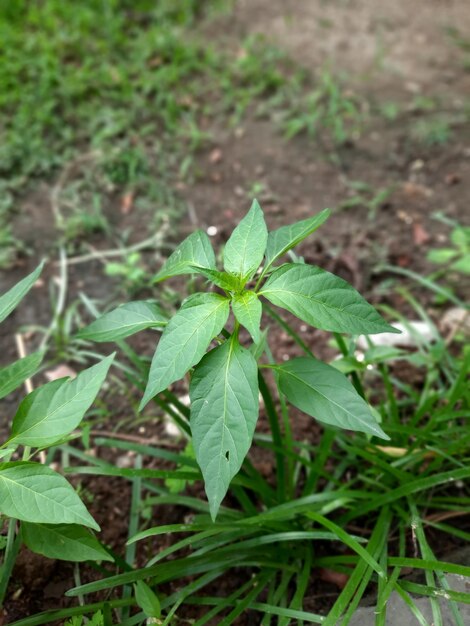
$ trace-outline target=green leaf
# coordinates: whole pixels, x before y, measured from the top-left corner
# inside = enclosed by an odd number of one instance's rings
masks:
[[[159,618],[161,614],[160,602],[157,596],[145,582],[138,580],[134,585],[135,598],[138,605],[145,614],[147,618]]]
[[[381,363],[393,359],[397,359],[407,355],[408,353],[401,349],[391,346],[379,346],[373,346],[366,351],[364,355],[364,363],[365,365],[373,363]]]
[[[100,531],[99,527],[88,512],[85,506],[65,478],[48,467],[37,463],[25,462],[10,462],[0,464],[0,512],[7,516],[27,522],[51,524],[75,524],[84,525]]]
[[[385,439],[390,439],[382,430],[373,416],[369,406],[358,394],[347,378],[336,369],[322,362],[310,357],[303,357],[293,359],[283,364],[273,366],[278,375],[280,388],[290,403],[319,421],[334,426],[350,430],[363,432]]]
[[[88,339],[99,342],[114,341],[127,337],[135,333],[148,328],[153,328],[164,327],[168,321],[167,317],[155,303],[144,301],[136,301],[121,305],[121,306],[101,316],[78,333],[77,337],[84,339]]]
[[[268,330],[267,328],[260,332],[260,338],[258,342],[252,344],[249,348],[250,351],[253,355],[256,361],[260,361],[259,360],[265,351],[267,346],[267,338]]]
[[[12,312],[34,284],[38,278],[43,268],[43,263],[41,263],[34,271],[19,282],[0,298],[0,323]]]
[[[257,201],[254,200],[248,213],[242,220],[234,230],[226,244],[224,251],[224,269],[228,272],[239,277],[245,282],[253,276],[261,263],[265,252],[268,235],[263,213]]]
[[[87,618],[82,615],[84,614],[77,615],[73,615],[71,618],[64,622],[63,626],[108,626],[109,622],[105,622],[103,615],[103,611],[99,610],[90,617]],[[70,615],[70,608],[67,614]],[[96,608],[95,604],[92,608]]]
[[[197,230],[184,240],[174,251],[154,278],[154,282],[159,282],[167,279],[171,277],[183,274],[190,274],[195,272],[194,266],[204,267],[210,269],[215,269],[216,265],[214,252],[208,236],[201,230]]]
[[[228,319],[229,311],[229,299],[214,293],[197,293],[187,299],[177,313],[173,316],[165,329],[159,342],[152,361],[147,386],[140,406],[141,410],[150,399],[184,376],[188,370],[199,362],[205,353],[212,339],[219,334]]]
[[[39,351],[19,360],[4,368],[0,369],[0,399],[5,397],[12,391],[20,386],[24,381],[32,376],[37,370],[41,362],[45,352]]]
[[[462,257],[453,263],[450,267],[451,270],[459,272],[466,274],[470,274],[470,254],[466,254],[466,255]]]
[[[257,343],[260,339],[260,325],[262,313],[262,306],[256,293],[252,291],[244,291],[244,292],[234,297],[232,301],[232,309],[235,316],[239,323],[247,329],[252,337],[254,342]]]
[[[29,446],[40,447],[49,446],[64,437],[77,427],[96,396],[105,378],[114,357],[114,353],[97,364],[83,371],[74,380],[60,379],[46,384],[29,394],[22,402],[13,420],[11,438],[7,441]]]
[[[7,457],[7,456],[11,457],[11,456],[15,451],[16,448],[15,447],[9,448],[8,447],[6,448],[0,449],[0,459]]]
[[[55,394],[61,386],[65,384],[69,379],[66,377],[54,380],[39,387],[24,397],[19,406],[12,423],[12,434],[7,442],[13,441],[16,433],[20,430],[21,425],[26,416],[33,410],[35,412],[39,410],[42,413],[46,411]],[[19,445],[19,440],[16,445]]]
[[[21,527],[23,540],[27,547],[34,552],[50,558],[76,562],[91,561],[110,561],[114,560],[90,531],[82,526],[71,524],[43,524],[23,522]]]
[[[286,309],[299,318],[315,327],[330,331],[357,334],[372,334],[384,332],[400,332],[388,324],[370,304],[366,302],[356,290],[344,280],[320,268],[304,264],[284,264],[273,272],[259,293],[276,305]]]
[[[195,271],[205,277],[213,283],[222,289],[228,292],[236,292],[240,290],[241,286],[240,279],[232,275],[225,272],[221,272],[216,270],[212,270],[203,268],[196,268],[195,266]]]
[[[459,254],[456,250],[444,248],[442,249],[431,250],[427,255],[427,260],[433,263],[440,264],[448,263]]]
[[[331,212],[328,208],[313,217],[295,223],[291,225],[284,226],[269,233],[267,242],[266,255],[266,267],[268,267],[320,227],[329,217]]]
[[[453,244],[462,250],[465,250],[470,243],[470,227],[456,227],[451,233],[450,238]]]
[[[190,386],[191,409],[190,422],[196,458],[203,474],[211,515],[215,519],[221,502],[227,492],[231,479],[239,470],[251,444],[259,410],[257,364],[252,354],[241,346],[233,338],[207,354],[195,369]]]

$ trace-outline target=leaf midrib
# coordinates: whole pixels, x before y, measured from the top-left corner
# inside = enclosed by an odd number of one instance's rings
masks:
[[[349,415],[354,419],[356,419],[367,426],[369,426],[369,424],[362,421],[362,419],[358,418],[352,413],[344,407],[332,399],[327,396],[316,388],[311,385],[290,370],[284,369],[281,367],[276,368],[277,369],[284,373],[289,375],[296,379],[303,385],[317,394],[322,398],[340,409],[345,412]],[[334,388],[337,386],[330,385]]]
[[[10,490],[11,488],[8,483],[15,485],[20,489],[24,490],[31,493],[35,498],[38,497],[45,500],[48,503],[53,503],[61,508],[65,511],[70,511],[70,506],[66,507],[56,500],[54,500],[46,495],[39,492],[35,491],[21,483],[5,476],[1,471],[0,473],[0,481],[3,480],[8,491],[9,495],[13,502],[15,502],[15,499]],[[86,517],[84,517],[75,511],[74,514],[78,519],[86,520],[88,526],[88,521]],[[60,489],[64,489],[64,487],[59,487]]]
[[[151,321],[156,323],[160,323],[152,318],[147,316],[143,313],[139,311],[134,310],[130,307],[126,307],[126,305],[122,306],[124,307],[120,307],[113,312],[108,313],[109,317],[114,314],[123,313],[130,313],[135,316],[143,318],[141,322],[133,322],[136,323],[144,323]],[[129,326],[133,324],[131,323],[129,324],[123,324],[123,326]],[[101,320],[96,320],[96,324]],[[117,319],[114,323],[119,323]],[[107,317],[105,315],[103,318]]]
[[[199,332],[201,327],[210,317],[218,312],[219,308],[228,304],[228,299],[223,300],[204,317],[200,322],[198,326],[194,328],[193,332],[190,334],[188,338],[182,346],[182,349],[177,352],[172,360],[168,364],[165,368],[166,372],[169,368],[171,364],[174,370],[174,367],[176,360],[183,350],[193,338],[195,334]],[[205,303],[199,306],[207,306]]]
[[[227,423],[228,385],[229,387],[228,378],[229,372],[229,368],[231,361],[234,348],[233,340],[230,341],[229,350],[225,366],[224,379],[224,393],[223,416],[222,418],[223,422],[222,434],[217,475],[219,479],[222,473],[221,470],[222,464],[222,460],[224,457],[223,450],[225,446],[225,442]],[[230,465],[230,459],[229,462]]]
[[[201,243],[201,250],[205,258],[205,262],[207,265],[207,267],[203,265],[195,259],[195,245],[192,241],[190,242],[191,248],[190,259],[183,260],[177,260],[172,270],[170,266],[170,274],[168,271],[164,272],[161,271],[157,273],[156,278],[167,277],[171,277],[177,274],[174,274],[175,270],[178,271],[182,269],[191,268],[192,265],[203,268],[211,269],[211,261],[208,257],[205,250],[203,241],[200,234],[199,235],[198,242]],[[162,266],[162,271],[164,268]],[[181,249],[179,252],[181,253]]]
[[[241,294],[236,300],[241,301],[241,305],[245,308],[245,311],[253,324],[254,322],[253,311],[251,307],[249,305],[249,300],[254,298],[251,295],[251,297],[245,294]]]
[[[312,296],[304,294],[305,293],[294,291],[290,291],[286,289],[274,289],[270,288],[259,292],[259,295],[263,295],[267,298],[266,293],[284,293],[307,300],[309,302],[313,302],[327,309],[330,309],[342,313],[346,314],[350,316],[363,322],[365,318],[353,313],[348,311],[344,308],[342,309],[332,305],[321,301]],[[384,326],[378,322],[374,321],[367,320],[367,324],[372,324],[379,327],[379,328],[383,328]],[[290,304],[284,307],[290,306],[288,307],[291,309]],[[347,288],[343,288],[347,291]]]
[[[241,257],[241,262],[239,270],[240,274],[240,276],[243,280],[244,276],[243,270],[245,263],[247,253],[248,239],[252,231],[255,218],[254,212],[251,219],[251,223],[248,225],[247,234],[245,238],[243,249],[243,253]]]
[[[9,385],[11,385],[11,381],[17,378],[23,378],[25,373],[28,373],[32,368],[33,372],[42,360],[38,357],[42,354],[40,352],[36,352],[0,369],[1,378],[0,389],[0,396]],[[8,378],[5,374],[9,374]]]
[[[18,437],[26,434],[35,428],[43,424],[46,420],[53,419],[53,417],[57,412],[61,410],[69,404],[73,403],[79,395],[83,393],[90,387],[93,382],[95,382],[96,376],[87,383],[85,385],[82,389],[77,391],[74,396],[67,401],[65,401],[50,413],[46,413],[44,417],[36,422],[25,430],[21,431],[12,437],[12,440],[17,439]],[[50,405],[53,401],[55,396],[64,389],[65,386],[72,385],[74,381],[67,381],[64,385],[60,387],[53,396],[50,402]],[[48,437],[42,437],[42,439],[48,439]]]
[[[96,330],[93,334],[98,333],[103,333],[112,331],[116,329],[116,328],[120,329],[129,328],[135,326],[140,326],[144,324],[146,325],[150,323],[152,326],[157,325],[165,325],[168,323],[165,321],[156,321],[146,318],[141,314],[140,314],[143,319],[142,321],[135,321],[131,323],[126,324],[124,323],[120,323],[118,320],[109,322],[107,322],[113,325],[113,326],[100,330]],[[103,320],[104,323],[107,320]]]
[[[279,251],[275,253],[272,259],[267,258],[267,263],[269,266],[271,265],[288,251],[302,242],[302,240],[315,231],[318,227],[312,228],[314,229],[306,228],[304,229],[301,234],[297,235],[294,239],[289,241],[289,243],[285,244],[283,248]],[[288,235],[286,230],[287,236],[290,236],[290,231]],[[292,230],[292,226],[291,224],[290,230]]]

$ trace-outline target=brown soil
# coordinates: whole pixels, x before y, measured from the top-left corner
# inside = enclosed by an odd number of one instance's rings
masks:
[[[428,147],[410,137],[410,125],[421,113],[406,108],[416,95],[440,98],[442,108],[452,108],[470,94],[470,74],[463,66],[462,53],[450,43],[444,29],[454,26],[467,35],[470,31],[470,6],[467,0],[419,0],[411,6],[409,0],[382,1],[364,0],[238,0],[233,15],[221,17],[205,28],[204,35],[216,38],[236,54],[243,38],[254,33],[269,34],[269,38],[315,75],[326,62],[346,76],[351,89],[373,104],[393,100],[406,109],[393,123],[373,114],[362,136],[337,150],[335,162],[319,143],[302,136],[286,142],[274,120],[251,115],[235,129],[223,118],[212,129],[214,142],[197,156],[197,169],[200,174],[191,186],[178,181],[178,188],[189,207],[188,216],[182,219],[176,241],[195,227],[216,227],[214,244],[221,245],[250,204],[255,183],[270,228],[305,218],[326,207],[336,208],[353,196],[350,181],[361,181],[376,189],[391,188],[389,196],[372,211],[363,205],[337,210],[317,235],[299,248],[306,260],[342,275],[373,302],[387,302],[398,308],[404,305],[398,296],[379,288],[383,279],[390,276],[379,266],[390,263],[422,273],[431,269],[425,259],[428,250],[442,245],[450,229],[432,218],[437,210],[467,226],[470,200],[470,126],[455,126],[451,139],[443,145]],[[21,325],[49,323],[51,311],[47,282],[58,272],[52,261],[57,256],[52,247],[56,235],[51,210],[51,192],[56,181],[36,187],[19,205],[14,225],[17,236],[23,238],[32,254],[0,278],[2,292],[35,266],[42,255],[50,255],[43,281],[34,289],[34,295],[2,325],[2,362],[10,362],[16,355],[12,333]],[[68,564],[49,561],[23,550],[10,587],[6,623],[46,609],[69,605],[62,592],[73,585],[73,568]],[[94,498],[89,507],[103,529],[102,539],[122,554],[127,532],[127,518],[130,498],[127,484],[116,479],[94,477],[81,481]],[[70,268],[69,302],[81,291],[91,297],[110,298],[115,294],[114,282],[104,280],[101,264],[94,262]],[[105,205],[117,229],[132,227],[134,242],[142,238],[142,216],[136,211],[128,215],[120,215],[115,197]],[[336,594],[336,586],[315,581],[305,610],[322,611],[327,594]],[[324,359],[333,356],[323,333],[309,330],[304,338]],[[319,433],[310,420],[298,415],[296,435],[313,441]],[[275,342],[277,359],[296,352],[290,337],[281,332]],[[159,511],[159,523],[183,521],[185,510]],[[271,472],[271,459],[260,453],[251,457],[265,476]],[[11,415],[16,405],[16,397],[3,404],[4,415]],[[110,241],[98,236],[92,243],[98,248],[110,248]],[[461,281],[456,287],[461,296],[468,296],[468,285]],[[82,577],[85,582],[98,574],[84,567]],[[145,435],[161,432],[161,425],[155,425]],[[239,624],[256,624],[256,617],[247,618]],[[117,406],[114,416],[127,413]],[[235,576],[228,589],[239,580]]]

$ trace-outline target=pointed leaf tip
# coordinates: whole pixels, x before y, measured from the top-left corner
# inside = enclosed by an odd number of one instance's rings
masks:
[[[272,303],[285,309],[312,326],[328,331],[353,334],[376,334],[384,332],[397,332],[381,316],[349,283],[337,276],[318,267],[305,264],[286,263],[275,270],[268,279],[259,293],[268,299]]]
[[[385,439],[390,439],[384,432],[374,417],[369,406],[345,376],[334,368],[312,357],[300,357],[291,360],[274,368],[278,372],[280,388],[291,404],[313,417],[318,421],[344,429],[362,432]]]
[[[325,209],[318,214],[312,217],[287,226],[283,226],[273,231],[269,232],[266,250],[266,266],[269,267],[277,260],[317,230],[329,217],[331,213],[330,209]]]
[[[210,351],[195,369],[190,386],[191,409],[190,422],[196,459],[202,471],[212,519],[215,520],[221,503],[229,487],[231,480],[238,472],[250,447],[258,417],[259,399],[257,364],[252,354],[233,339]]]
[[[249,211],[234,230],[231,235],[225,246],[224,253],[224,269],[229,273],[237,276],[245,282],[251,279],[262,262],[267,244],[268,234],[263,212],[258,202],[254,200]]]
[[[208,235],[203,230],[197,230],[187,237],[174,251],[154,278],[154,283],[159,282],[178,275],[186,274],[190,274],[195,272],[194,266],[197,266],[215,270],[216,266],[215,255]]]

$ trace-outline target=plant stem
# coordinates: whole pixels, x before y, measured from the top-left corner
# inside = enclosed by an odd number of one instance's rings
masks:
[[[287,475],[286,477],[287,497],[292,498],[294,494],[296,480],[294,480],[294,458],[292,454],[294,450],[292,432],[290,424],[289,414],[284,396],[280,390],[278,383],[278,377],[276,372],[274,372],[275,379],[281,406],[281,412],[284,429],[283,440],[284,448],[288,454],[286,455]]]
[[[259,288],[264,277],[269,270],[270,266],[271,265],[266,265],[263,269],[256,283],[254,290],[256,292],[258,292]]]
[[[353,371],[351,375],[352,382],[356,390],[361,397],[365,399],[365,392],[357,372]],[[343,337],[338,333],[333,333],[338,346],[343,356],[348,356],[349,354],[346,344]]]
[[[135,478],[133,481],[131,501],[131,508],[129,518],[129,528],[128,537],[130,538],[138,532],[139,526],[139,516],[141,504],[141,496],[142,478]],[[134,566],[137,544],[133,543],[126,546],[125,561],[132,567]],[[128,585],[123,588],[123,599],[129,599],[132,595],[132,587]],[[135,458],[134,469],[142,469],[142,457],[139,453]],[[122,608],[121,617],[122,621],[129,616],[129,606]]]
[[[3,563],[1,568],[0,585],[0,608],[3,604],[14,565],[21,542],[20,533],[15,534],[17,519],[10,518],[8,526],[7,541]]]
[[[59,287],[55,309],[52,321],[41,341],[40,348],[42,350],[46,348],[48,341],[52,334],[57,328],[60,317],[64,309],[67,291],[68,282],[67,265],[67,259],[65,250],[62,246],[60,249],[60,274]]]
[[[399,413],[398,406],[396,401],[394,389],[389,375],[389,371],[386,365],[382,363],[379,366],[379,370],[381,374],[384,384],[389,405],[389,409],[388,414],[390,415],[392,423],[396,425],[399,424]]]
[[[286,478],[285,457],[282,452],[284,444],[279,426],[279,419],[270,390],[262,374],[261,370],[258,370],[259,388],[261,394],[264,402],[271,430],[274,445],[276,449],[275,456],[276,456],[277,474],[278,479],[277,483],[278,495],[280,502],[286,501]]]
[[[282,421],[284,429],[282,444],[282,449],[286,451],[285,460],[287,474],[286,475],[286,481],[287,497],[292,498],[296,482],[294,479],[294,447],[293,443],[292,430],[290,425],[289,414],[284,395],[281,391],[278,382],[278,376],[275,369],[273,373],[276,384],[277,392],[280,401]],[[266,353],[271,365],[277,365],[268,344],[266,344]]]
[[[309,356],[314,357],[314,354],[297,333],[290,327],[288,323],[283,320],[266,302],[263,302],[263,308],[268,315],[274,319],[285,332],[289,334],[301,349]]]
[[[74,582],[77,587],[81,587],[81,580],[80,573],[79,564],[77,561],[74,566]],[[78,597],[79,605],[84,607],[85,603],[84,596],[81,593]]]

